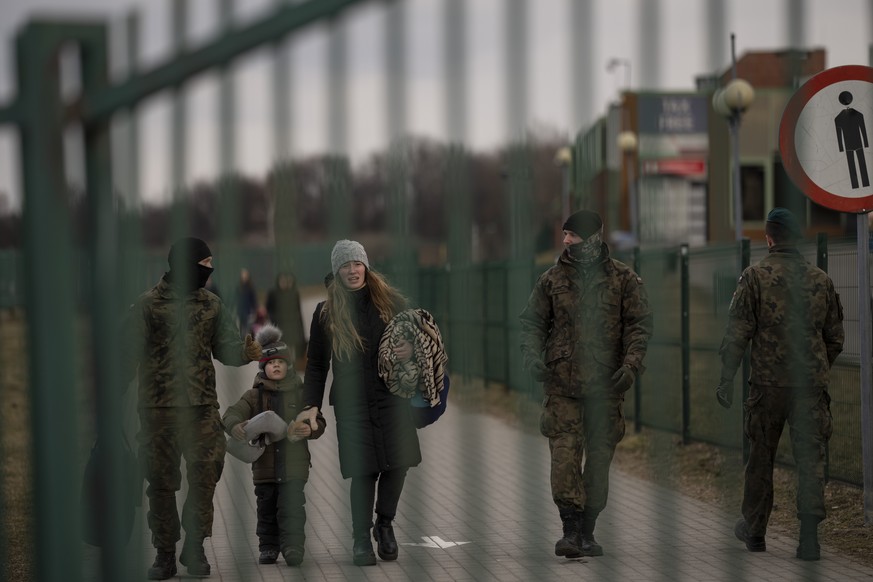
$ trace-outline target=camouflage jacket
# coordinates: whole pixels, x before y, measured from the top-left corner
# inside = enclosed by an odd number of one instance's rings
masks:
[[[652,331],[652,316],[641,278],[626,265],[609,257],[608,247],[604,244],[600,262],[586,269],[575,266],[565,249],[555,265],[540,276],[521,315],[521,349],[526,367],[530,369],[532,362],[539,360],[547,364],[548,374],[544,381],[544,393],[575,397],[592,394],[609,395],[612,386],[611,377],[621,365],[626,365],[638,375],[644,371],[643,361]]]
[[[792,247],[777,246],[758,263],[745,269],[740,277],[731,302],[725,335],[719,351],[722,363],[722,378],[732,379],[741,362],[747,345],[751,340],[751,382],[760,385],[782,387],[804,385],[827,386],[830,368],[843,347],[844,336],[842,307],[832,281],[824,271],[810,264]]]
[[[140,407],[178,407],[208,405],[218,408],[213,356],[226,365],[239,366],[249,362],[244,353],[244,344],[231,314],[216,295],[202,288],[181,297],[164,276],[154,288],[141,295],[130,307],[124,323],[122,355],[122,371],[137,371],[138,385],[138,401]]]
[[[228,436],[237,424],[250,419],[261,412],[272,409],[287,423],[292,423],[302,408],[302,382],[293,370],[289,370],[288,376],[279,382],[266,378],[263,372],[259,372],[254,379],[253,387],[245,392],[237,403],[229,407],[223,416],[222,421]],[[294,442],[284,440],[267,445],[263,454],[252,464],[253,480],[255,484],[268,482],[279,483],[294,479],[308,480],[311,456],[306,439]],[[309,439],[319,438],[325,432],[326,422],[320,412],[316,421],[316,427]]]

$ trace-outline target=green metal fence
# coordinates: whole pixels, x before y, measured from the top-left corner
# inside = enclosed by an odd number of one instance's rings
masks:
[[[115,337],[119,315],[132,296],[152,286],[166,267],[166,251],[145,248],[141,215],[126,216],[120,209],[140,209],[138,150],[141,106],[161,93],[169,93],[173,105],[172,188],[178,202],[186,173],[185,86],[199,75],[217,73],[221,85],[218,126],[221,177],[232,175],[235,149],[234,121],[243,105],[235,102],[229,78],[235,59],[265,45],[276,49],[276,102],[288,104],[288,79],[283,72],[283,44],[292,32],[312,23],[327,23],[329,37],[330,157],[321,194],[327,208],[324,240],[302,244],[295,238],[298,221],[287,184],[276,189],[273,247],[254,248],[240,237],[239,193],[231,180],[225,182],[214,211],[218,225],[214,245],[221,293],[230,293],[240,267],[248,267],[260,288],[270,285],[278,269],[292,263],[302,285],[320,284],[334,239],[362,235],[355,229],[344,110],[347,50],[340,13],[359,2],[348,0],[277,1],[274,12],[248,25],[235,28],[230,18],[233,1],[220,0],[221,29],[217,39],[197,48],[186,45],[182,15],[174,25],[174,48],[166,62],[142,71],[136,42],[139,32],[135,14],[128,21],[127,71],[119,82],[110,81],[107,25],[103,22],[36,21],[26,26],[16,40],[18,80],[16,100],[0,109],[0,124],[15,126],[20,136],[24,201],[23,250],[0,253],[0,308],[25,308],[31,432],[34,436],[31,485],[34,496],[33,535],[39,542],[33,579],[81,580],[77,490],[73,487],[96,431],[110,430],[122,403]],[[446,262],[437,268],[415,268],[404,160],[392,167],[386,204],[392,209],[385,232],[398,251],[379,266],[420,305],[432,311],[446,335],[452,373],[480,378],[534,398],[538,392],[518,358],[518,316],[537,275],[546,267],[533,263],[532,190],[536,182],[524,144],[508,146],[502,196],[509,261],[485,264],[473,260],[474,193],[464,139],[468,135],[464,4],[459,0],[446,0],[447,122],[453,144],[443,169],[448,244]],[[649,368],[629,398],[627,409],[636,424],[668,430],[684,437],[738,448],[741,443],[738,406],[727,413],[714,407],[715,354],[736,272],[737,248],[648,250],[628,259],[645,278],[655,311],[655,332],[648,359]],[[831,476],[853,483],[861,483],[857,364],[850,346],[834,372],[831,389],[837,428],[831,446]],[[533,3],[513,0],[506,10],[507,37],[524,41],[510,47],[504,94],[512,99],[506,108],[513,140],[522,132],[528,111],[524,96],[527,74],[512,69],[525,61],[524,22]],[[402,1],[384,2],[391,13],[386,51],[392,72],[388,99],[392,139],[405,131]],[[83,153],[88,231],[77,241],[73,235],[63,146],[65,133],[72,128],[80,133]],[[591,39],[590,8],[585,2],[572,2],[573,103],[590,104]],[[99,568],[106,581],[140,578],[144,541],[131,558],[115,539],[101,556]],[[61,97],[58,53],[71,43],[79,48],[81,92],[70,103]],[[607,156],[599,142],[577,150],[578,171],[573,174],[573,207],[586,205],[591,185],[581,159],[586,155]],[[841,248],[831,254],[831,266],[845,299],[851,296],[853,250]],[[276,157],[291,155],[286,109],[277,108]],[[188,206],[176,204],[168,239],[189,234]],[[126,151],[119,155],[110,137],[113,124],[127,124]],[[650,60],[657,54],[655,37],[646,37],[640,53]],[[473,462],[462,478],[477,482],[483,466]],[[656,86],[656,66],[643,66],[646,84]],[[554,509],[524,505],[531,519]],[[109,491],[107,507],[119,504],[116,491]],[[465,442],[480,442],[474,426]],[[52,366],[41,365],[45,354],[52,354]],[[108,510],[107,526],[115,527],[113,512]],[[523,470],[525,450],[515,460]],[[184,15],[183,0],[173,4]],[[651,18],[640,24],[651,32]],[[719,24],[714,10],[709,26]],[[0,552],[11,552],[4,540]]]

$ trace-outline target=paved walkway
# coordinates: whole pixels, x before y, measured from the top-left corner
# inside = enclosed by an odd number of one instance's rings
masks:
[[[731,534],[735,516],[725,514],[714,507],[613,470],[609,504],[599,520],[596,534],[606,553],[603,557],[569,560],[555,556],[552,551],[561,526],[549,494],[547,442],[544,438],[523,433],[491,417],[464,412],[451,404],[440,422],[419,431],[424,460],[421,466],[410,471],[395,524],[396,537],[401,545],[399,560],[362,568],[352,565],[348,482],[340,478],[332,410],[326,410],[330,427],[323,438],[312,442],[313,470],[306,490],[308,523],[305,561],[301,567],[257,564],[258,551],[255,530],[255,505],[250,466],[229,457],[216,493],[214,535],[207,541],[206,552],[213,569],[212,580],[269,582],[291,580],[335,582],[344,580],[485,581],[575,580],[670,581],[800,580],[819,581],[872,580],[873,570],[824,550],[821,562],[806,563],[794,558],[796,541],[780,536],[769,536],[767,553],[751,554]],[[219,368],[222,410],[236,399],[242,388],[249,386],[256,368],[252,363],[243,369]],[[142,576],[154,557],[140,516],[138,529],[142,534],[131,554],[141,566],[133,576]],[[459,378],[452,391],[462,390]],[[93,572],[97,561],[89,560]]]

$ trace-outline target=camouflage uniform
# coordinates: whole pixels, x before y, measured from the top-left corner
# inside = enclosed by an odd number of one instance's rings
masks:
[[[176,503],[176,493],[181,487],[180,461],[185,458],[189,492],[183,508],[181,525],[186,530],[186,539],[200,540],[211,535],[213,516],[213,492],[222,471],[226,446],[217,398],[213,356],[226,365],[239,366],[249,362],[232,315],[216,295],[201,288],[186,294],[179,294],[165,276],[154,288],[140,296],[130,309],[125,322],[124,370],[138,370],[138,401],[141,429],[138,438],[149,500],[148,520],[154,547],[162,551],[174,551],[176,542],[180,539],[180,524]]]
[[[624,437],[623,392],[615,391],[611,378],[621,366],[626,366],[638,376],[644,369],[643,362],[652,328],[652,317],[642,280],[626,265],[609,257],[608,247],[603,243],[599,262],[585,269],[573,261],[565,249],[556,264],[539,278],[520,317],[522,330],[521,347],[526,366],[530,369],[535,361],[543,361],[549,370],[543,384],[545,396],[540,430],[549,440],[551,456],[551,483],[553,499],[558,508],[584,511],[592,519],[606,506],[608,491],[608,473],[616,445]]]
[[[751,341],[751,361],[750,394],[744,405],[744,431],[750,442],[749,458],[745,470],[745,485],[742,511],[750,536],[764,536],[773,504],[773,468],[776,451],[786,420],[789,424],[793,452],[798,471],[797,513],[821,519],[825,518],[824,495],[824,468],[826,444],[833,431],[827,389],[830,368],[842,349],[844,339],[842,306],[831,279],[820,269],[809,264],[792,245],[773,245],[769,255],[742,273],[731,303],[726,333],[719,352],[722,360],[722,378],[732,378],[741,363],[747,344]]]

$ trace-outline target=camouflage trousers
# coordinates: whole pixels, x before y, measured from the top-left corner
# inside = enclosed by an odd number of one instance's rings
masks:
[[[147,494],[149,501],[148,522],[152,535],[152,543],[157,550],[173,551],[180,536],[180,524],[186,532],[186,539],[199,542],[212,534],[214,490],[223,470],[226,442],[218,409],[210,405],[182,408],[143,408],[139,411],[141,427],[138,437],[140,456],[148,485]],[[181,525],[176,504],[176,493],[180,490],[182,478],[180,467],[182,456],[185,460],[188,491],[183,507]]]
[[[609,484],[609,470],[616,446],[625,435],[625,424],[623,412],[623,397],[591,397],[573,398],[555,395],[545,396],[540,423],[541,433],[548,438],[551,457],[551,471],[550,478],[553,500],[558,507],[585,510],[587,514],[595,517],[606,507]]]
[[[824,476],[826,445],[833,431],[829,394],[822,387],[780,388],[752,384],[748,398],[744,405],[744,430],[750,444],[749,456],[745,469],[745,480],[742,512],[751,536],[764,536],[773,506],[773,470],[779,441],[786,421],[790,428],[790,438],[798,476],[798,486],[796,503],[798,516],[807,515],[824,519],[826,515],[824,501]]]

